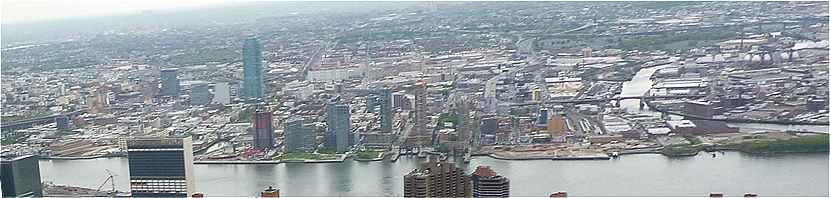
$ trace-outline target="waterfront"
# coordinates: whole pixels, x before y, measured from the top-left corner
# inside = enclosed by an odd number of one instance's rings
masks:
[[[567,161],[538,160],[522,161],[499,160],[486,157],[475,157],[466,169],[480,165],[489,165],[500,174],[511,178],[511,196],[545,196],[551,192],[563,190],[574,196],[703,196],[714,191],[724,192],[730,196],[738,196],[750,191],[765,196],[828,196],[828,154],[824,153],[759,156],[728,152],[715,158],[703,153],[695,157],[683,158],[670,158],[656,154],[625,155],[613,160]],[[402,158],[397,162],[357,162],[350,160],[342,163],[235,165],[195,165],[196,189],[210,196],[253,196],[268,185],[279,187],[283,196],[402,196],[402,176],[417,166],[418,158]],[[42,160],[40,164],[43,181],[95,188],[106,178],[105,168],[115,172],[119,190],[126,190],[128,183],[127,158],[101,158],[88,160]]]

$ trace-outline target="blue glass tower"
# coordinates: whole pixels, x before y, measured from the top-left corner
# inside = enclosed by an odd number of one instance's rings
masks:
[[[243,49],[244,80],[242,90],[242,99],[262,99],[263,95],[263,86],[262,61],[261,46],[256,38],[250,37],[244,40]]]
[[[161,85],[161,95],[170,96],[179,96],[180,84],[179,80],[177,77],[177,69],[161,69],[160,71]]]

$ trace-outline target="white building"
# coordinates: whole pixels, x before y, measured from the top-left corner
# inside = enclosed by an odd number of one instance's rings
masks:
[[[230,88],[228,83],[224,82],[220,83],[216,83],[214,87],[214,95],[213,102],[219,104],[225,105],[229,104],[231,100],[230,93]]]

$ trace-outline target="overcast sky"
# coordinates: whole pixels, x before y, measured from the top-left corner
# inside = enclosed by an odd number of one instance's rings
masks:
[[[224,0],[0,0],[0,17],[0,23],[4,24],[30,22],[79,17],[109,15],[115,14],[138,13],[144,10],[160,10],[214,5],[224,3],[238,1]]]

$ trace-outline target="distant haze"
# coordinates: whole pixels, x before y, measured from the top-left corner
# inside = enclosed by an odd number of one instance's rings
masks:
[[[117,14],[139,13],[143,11],[152,10],[162,10],[180,8],[206,6],[231,2],[230,0],[70,0],[2,0],[2,18],[0,18],[0,23],[5,24],[34,22],[81,17],[98,16]]]

